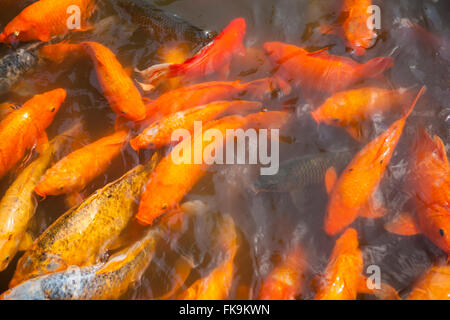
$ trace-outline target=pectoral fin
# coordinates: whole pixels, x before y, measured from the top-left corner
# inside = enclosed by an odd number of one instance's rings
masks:
[[[44,131],[41,136],[38,139],[36,143],[36,150],[37,150],[39,154],[41,154],[46,151],[49,146],[49,143],[47,135]]]
[[[354,125],[347,127],[346,130],[355,140],[360,141],[362,140],[363,135],[363,131],[361,125],[357,124],[354,124]]]
[[[325,175],[325,186],[328,194],[332,193],[331,192],[331,191],[336,183],[337,179],[337,173],[335,168],[333,167],[328,168]]]
[[[410,213],[402,212],[396,219],[392,220],[385,224],[385,229],[390,232],[399,235],[410,236],[422,233],[421,232],[416,220]]]

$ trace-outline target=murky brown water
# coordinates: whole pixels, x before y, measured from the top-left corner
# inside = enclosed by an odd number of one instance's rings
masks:
[[[250,299],[259,287],[260,281],[292,240],[300,238],[306,250],[310,267],[307,277],[311,279],[323,271],[336,238],[324,234],[323,221],[327,196],[323,187],[310,188],[305,192],[294,197],[286,193],[254,195],[249,186],[258,174],[258,167],[236,165],[216,167],[186,196],[186,200],[200,199],[208,203],[211,212],[194,218],[188,231],[176,242],[161,243],[157,254],[140,283],[130,290],[123,298],[145,299],[159,296],[171,287],[175,262],[180,253],[192,258],[196,266],[185,286],[205,275],[221,261],[211,245],[218,214],[231,214],[239,228],[240,248],[235,262],[236,266],[233,286],[229,298],[237,298],[236,289],[241,286],[250,288]],[[386,72],[385,86],[396,88],[427,85],[428,92],[414,110],[382,183],[382,191],[388,202],[390,213],[385,219],[399,211],[407,200],[401,190],[403,176],[408,163],[407,154],[417,126],[421,124],[442,138],[448,150],[450,141],[450,79],[449,74],[450,51],[435,52],[416,35],[400,26],[400,19],[407,18],[423,26],[429,31],[450,41],[450,2],[445,0],[433,1],[398,0],[394,1],[372,1],[381,7],[382,29],[378,42],[360,61],[366,61],[373,57],[391,55],[395,60],[394,68]],[[246,19],[248,27],[245,43],[250,48],[248,57],[234,60],[230,79],[248,81],[269,76],[272,69],[260,49],[265,41],[279,40],[313,49],[329,46],[332,54],[349,56],[339,37],[321,35],[316,28],[321,24],[333,22],[338,14],[337,1],[317,0],[160,0],[153,3],[205,29],[219,31],[233,18],[241,16]],[[67,89],[68,97],[48,131],[50,138],[62,132],[76,119],[81,118],[89,141],[93,141],[113,131],[115,116],[102,94],[90,61],[78,61],[75,65],[68,63],[57,65],[43,63],[10,93],[0,100],[21,103],[38,93],[59,87]],[[372,220],[358,219],[353,226],[358,230],[366,266],[374,264],[381,266],[383,280],[405,295],[417,277],[435,262],[445,258],[444,254],[423,236],[401,237],[389,234],[383,228],[384,219]],[[295,93],[281,100],[277,98],[265,102],[269,108],[283,105],[297,107],[296,122],[283,135],[289,143],[280,143],[281,161],[297,156],[344,148],[360,148],[343,130],[325,126],[316,126],[307,112],[322,102],[327,96],[318,96],[308,101]],[[91,32],[73,35],[72,39],[97,41],[107,46],[116,53],[123,66],[143,68],[162,61],[157,49],[167,44],[157,43],[125,21],[111,25],[100,33]],[[113,163],[108,171],[88,186],[88,194],[115,179],[138,164],[149,160],[151,152],[142,152],[138,155],[129,147]],[[62,197],[46,199],[39,204],[36,216],[35,232],[40,233],[67,209]],[[20,6],[33,1],[19,1],[0,14],[1,27],[20,11]],[[116,13],[108,1],[102,1],[94,18],[96,22]],[[0,274],[0,292],[5,290],[15,267],[17,257],[7,270]],[[373,136],[384,130],[391,122],[374,119]],[[305,281],[306,287],[301,298],[312,298],[315,294],[309,285],[309,281]],[[12,175],[2,180],[1,190],[5,189],[12,180]],[[0,48],[1,55],[7,52],[7,48]],[[356,85],[374,83],[367,80]]]

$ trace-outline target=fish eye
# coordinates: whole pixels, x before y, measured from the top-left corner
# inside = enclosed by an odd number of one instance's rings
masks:
[[[5,262],[9,261],[9,258],[11,257],[8,256],[7,257],[6,256],[4,260]]]
[[[442,238],[445,234],[445,233],[443,229],[439,229],[439,232]]]
[[[54,112],[56,108],[54,106],[51,110],[51,112]]]
[[[16,37],[18,37],[20,35],[20,31],[14,31],[13,35]]]

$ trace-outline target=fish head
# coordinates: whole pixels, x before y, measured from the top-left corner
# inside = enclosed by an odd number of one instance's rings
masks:
[[[426,236],[437,246],[442,250],[448,254],[450,254],[450,209],[448,206],[437,204],[432,204],[434,205],[429,205],[424,209],[423,214],[419,214],[419,221],[421,229]]]
[[[30,28],[29,24],[21,19],[16,19],[6,26],[3,31],[0,35],[0,42],[7,44],[16,44],[19,42],[23,42],[33,40],[33,28]]]
[[[16,253],[20,243],[20,239],[12,234],[5,234],[0,236],[0,271],[2,271],[6,269]]]
[[[53,119],[57,113],[62,103],[65,99],[67,94],[64,89],[59,88],[45,93],[41,95],[42,102],[35,105],[34,111],[35,115],[34,119],[36,119],[36,124],[40,126],[45,129],[52,123]]]

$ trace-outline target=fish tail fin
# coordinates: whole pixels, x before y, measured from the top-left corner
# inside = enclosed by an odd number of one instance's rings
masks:
[[[425,86],[426,85],[422,86],[418,93],[411,104],[408,108],[403,116],[403,119],[407,119],[411,113],[421,96],[426,92],[427,87]]]
[[[161,63],[163,64],[158,64],[146,69],[142,70],[135,69],[136,72],[141,75],[144,80],[145,78],[145,84],[147,85],[151,85],[154,87],[165,77],[169,75],[170,69],[172,69],[177,64],[169,63]],[[143,88],[144,91],[148,91],[144,86]]]
[[[374,58],[363,64],[357,69],[357,72],[362,76],[370,78],[375,78],[382,74],[384,71],[390,68],[394,65],[394,60],[390,57],[376,57],[378,58]]]

